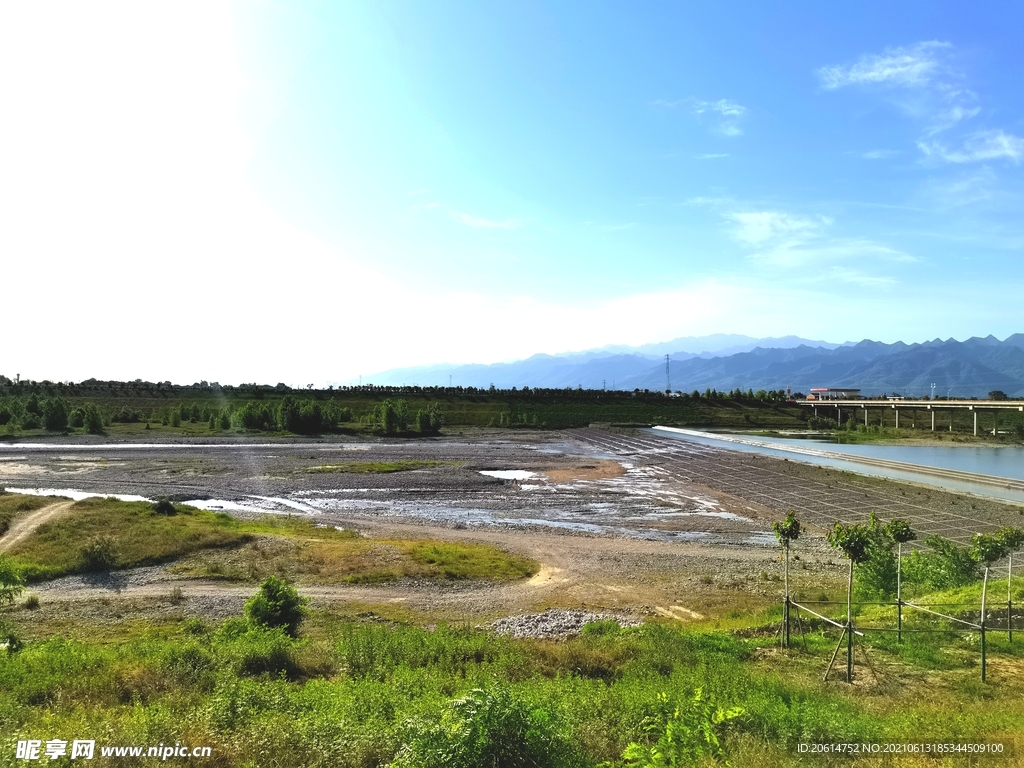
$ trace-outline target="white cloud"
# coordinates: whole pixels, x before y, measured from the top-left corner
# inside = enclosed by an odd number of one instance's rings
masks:
[[[714,112],[726,117],[731,117],[738,118],[744,116],[747,110],[741,105],[735,102],[731,102],[725,99],[721,99],[713,102],[698,101],[694,103],[694,111],[698,114],[702,114],[706,112]]]
[[[731,213],[727,217],[737,225],[735,235],[739,240],[754,245],[758,245],[784,237],[807,234],[814,230],[819,225],[814,220],[773,211],[761,211],[759,212],[743,212]]]
[[[730,156],[729,153],[706,153],[694,155],[694,159],[703,160],[718,159],[728,157]]]
[[[903,48],[889,48],[882,54],[865,54],[854,65],[825,67],[816,71],[823,87],[829,90],[855,85],[868,86],[888,86],[883,97],[892,102],[903,112],[920,123],[922,136],[916,144],[926,160],[937,163],[964,163],[1003,159],[1019,162],[1024,153],[1021,139],[1001,130],[981,130],[967,136],[963,132],[965,125],[983,113],[977,95],[964,85],[965,74],[954,65],[955,52],[952,45],[944,42],[930,41]],[[950,148],[949,143],[957,138],[941,142],[935,138],[942,133],[960,136],[961,148]],[[867,159],[880,159],[885,156],[877,152],[863,154]]]
[[[839,268],[834,265],[844,262],[904,263],[917,261],[916,257],[894,248],[863,238],[835,237],[828,232],[836,222],[828,216],[806,217],[775,211],[731,212],[726,218],[735,225],[734,236],[740,241],[758,249],[747,256],[752,261],[777,267],[798,268],[811,266],[832,268],[835,278],[847,282],[866,284],[866,278],[855,279],[857,272],[847,267]],[[817,273],[807,279],[818,279],[821,275]],[[888,284],[889,278],[875,284]]]
[[[460,211],[453,210],[449,212],[455,220],[467,226],[478,228],[499,229],[514,229],[520,227],[520,223],[517,219],[497,220],[492,220],[476,216]]]
[[[924,185],[922,190],[932,208],[948,209],[990,200],[996,195],[997,179],[995,172],[988,166],[974,167],[973,172],[950,180],[944,179],[931,179]]]
[[[972,119],[978,115],[981,111],[980,107],[969,108],[961,105],[956,105],[934,116],[932,125],[928,132],[930,136],[944,131],[955,126],[961,122]]]
[[[905,87],[920,87],[930,85],[944,68],[940,56],[952,46],[947,42],[929,41],[906,47],[887,48],[883,54],[865,54],[852,65],[839,65],[820,67],[816,73],[824,88],[831,90],[851,85],[887,85]]]
[[[1024,156],[1024,138],[1009,134],[1001,130],[979,131],[967,139],[959,149],[951,149],[939,142],[920,141],[917,145],[929,160],[956,164],[1000,160],[1008,160],[1018,165]]]
[[[747,108],[740,104],[726,99],[720,99],[716,101],[705,101],[692,98],[678,100],[659,99],[651,102],[652,106],[670,109],[685,107],[699,117],[704,115],[715,116],[717,121],[713,129],[726,136],[733,137],[744,134],[739,122],[746,116]]]
[[[896,156],[901,153],[897,150],[892,150],[879,149],[862,153],[863,158],[872,160],[885,159]]]
[[[898,282],[894,277],[877,274],[869,274],[860,270],[835,266],[829,271],[828,280],[839,280],[845,283],[874,288],[889,289],[895,286]]]

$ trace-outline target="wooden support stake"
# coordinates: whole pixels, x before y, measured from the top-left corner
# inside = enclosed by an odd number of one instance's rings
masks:
[[[982,682],[986,682],[986,615],[987,587],[989,570],[986,566],[984,574],[983,587],[981,605],[980,627],[981,643],[981,678]]]

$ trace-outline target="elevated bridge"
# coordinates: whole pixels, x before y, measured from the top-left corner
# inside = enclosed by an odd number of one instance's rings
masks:
[[[930,413],[931,431],[936,431],[936,412],[941,411],[949,411],[948,430],[953,432],[953,415],[959,411],[969,411],[973,416],[973,433],[978,436],[979,424],[979,411],[991,412],[992,435],[997,435],[1000,411],[1011,411],[1024,412],[1024,402],[1018,401],[976,400],[912,400],[908,399],[866,400],[860,399],[797,401],[797,405],[813,409],[813,415],[827,417],[835,417],[840,426],[850,419],[859,417],[863,412],[863,422],[866,427],[869,423],[869,412],[882,409],[886,412],[895,412],[895,428],[900,428],[900,410],[914,414],[924,411]]]

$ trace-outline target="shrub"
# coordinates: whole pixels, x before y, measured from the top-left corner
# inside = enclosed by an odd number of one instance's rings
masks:
[[[530,708],[504,687],[491,690],[475,689],[464,696],[451,702],[438,723],[411,722],[406,725],[406,744],[392,764],[392,768],[549,768],[559,768],[583,765],[574,743],[560,731],[551,715],[542,708]]]
[[[89,541],[83,549],[81,554],[82,566],[85,571],[97,572],[110,570],[116,567],[117,559],[114,540],[112,536],[100,535]]]
[[[656,702],[656,714],[648,719],[644,729],[657,738],[647,744],[631,743],[622,755],[627,768],[674,768],[678,766],[693,765],[704,758],[717,758],[722,752],[717,731],[722,724],[743,714],[743,709],[738,707],[727,709],[717,706],[698,687],[690,700],[683,705],[673,704],[665,693],[658,694]]]
[[[267,404],[254,401],[249,401],[240,407],[235,413],[235,420],[242,427],[246,429],[254,429],[268,431],[277,430],[277,418],[271,406]]]
[[[22,417],[20,421],[21,428],[26,430],[37,429],[41,427],[41,422],[40,418],[37,414],[26,412]]]
[[[980,563],[974,550],[958,545],[937,535],[925,537],[924,542],[929,548],[929,552],[911,552],[904,562],[904,571],[908,581],[916,582],[936,590],[941,590],[965,586],[978,579]]]
[[[173,504],[168,499],[160,499],[153,504],[153,510],[158,514],[169,516],[177,515],[177,511]]]
[[[23,579],[21,574],[11,561],[2,555],[0,555],[0,606],[12,603],[17,596],[20,595],[23,589]]]
[[[40,606],[40,601],[38,595],[33,594],[28,596],[23,604],[26,609],[31,610],[37,610]]]
[[[5,649],[8,655],[13,655],[23,648],[24,642],[13,627],[0,617],[0,648]]]
[[[270,576],[261,585],[258,592],[245,603],[244,615],[253,623],[272,628],[280,628],[293,638],[297,634],[299,625],[304,618],[308,599],[299,596],[295,588],[286,581],[276,576]]]
[[[837,421],[833,419],[825,417],[811,416],[807,422],[809,428],[814,429],[834,430],[839,428],[839,425]]]
[[[68,425],[72,428],[78,429],[83,427],[85,422],[85,414],[82,408],[76,408],[70,411]]]
[[[294,642],[282,628],[271,628],[235,618],[226,620],[215,635],[215,646],[218,650],[217,655],[228,659],[235,674],[253,676],[267,674],[276,677],[282,674],[294,680],[300,675],[300,666],[294,650]]]

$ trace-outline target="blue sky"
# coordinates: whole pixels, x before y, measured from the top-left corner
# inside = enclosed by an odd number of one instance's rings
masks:
[[[0,350],[0,372],[43,378],[107,377],[304,383],[348,380],[384,368],[440,362],[489,362],[612,344],[636,344],[720,332],[894,341],[1020,332],[1024,95],[1018,85],[1024,15],[1011,3],[714,4],[484,3],[265,3],[66,6],[57,13],[7,4],[0,13],[0,90],[8,104],[0,136],[0,249],[12,313],[45,318]]]

